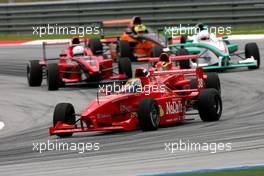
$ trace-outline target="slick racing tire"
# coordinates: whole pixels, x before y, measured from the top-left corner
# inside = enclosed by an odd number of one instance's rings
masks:
[[[250,58],[252,55],[257,62],[257,66],[249,66],[248,69],[259,69],[260,65],[260,58],[259,49],[256,43],[247,43],[245,46],[245,56],[246,58]]]
[[[50,63],[52,64],[48,64],[47,69],[47,82],[48,90],[52,91],[53,90],[57,90],[59,89],[60,81],[59,76],[59,72],[58,65],[55,63]]]
[[[120,40],[119,42],[118,40],[118,53],[120,58],[128,57],[131,61],[135,61],[136,58],[134,56],[131,50],[131,48],[128,41],[124,40]]]
[[[31,60],[27,65],[27,78],[29,86],[33,87],[40,86],[42,82],[43,76],[42,70],[42,66],[39,64],[39,60]]]
[[[209,88],[211,89],[206,89],[202,90],[198,96],[197,102],[197,106],[198,110],[201,120],[206,122],[217,121],[220,119],[222,112],[222,100],[220,95],[217,90],[213,89]]]
[[[160,46],[154,46],[151,51],[151,57],[159,57],[163,52],[163,48]]]
[[[208,78],[204,80],[204,88],[211,88],[216,89],[219,93],[221,96],[221,85],[219,77],[217,73],[213,72],[209,73],[206,73],[207,77]],[[190,89],[196,89],[197,87],[197,82],[195,78],[191,79],[190,85]]]
[[[213,72],[209,73],[206,73],[207,77],[208,78],[204,80],[205,86],[205,88],[211,88],[216,89],[219,93],[221,96],[221,85],[219,77],[217,73]]]
[[[118,64],[119,74],[125,74],[128,78],[132,78],[133,74],[132,76],[132,69],[131,62],[129,58],[125,57],[126,58],[121,58],[118,60]]]
[[[152,98],[147,98],[142,100],[141,100],[139,104],[138,113],[139,124],[140,128],[144,131],[150,131],[157,130],[159,126],[160,120],[160,114],[159,107],[155,100]]]
[[[75,111],[73,105],[69,103],[60,103],[56,105],[53,116],[53,126],[55,127],[57,123],[57,122],[61,121],[60,122],[71,125],[74,125],[76,120],[75,113]],[[68,137],[72,136],[73,133],[59,133],[61,134],[57,134],[57,136],[62,137]]]
[[[99,55],[103,54],[103,46],[100,40],[101,39],[95,38],[91,38],[89,41],[88,47],[89,47],[94,55]]]
[[[190,83],[189,88],[192,89],[197,89],[197,80],[194,78],[190,80]]]
[[[179,61],[180,68],[183,69],[190,69],[191,68],[190,65],[190,61],[188,60],[181,60],[183,61]],[[182,48],[181,48],[177,50],[176,53],[177,56],[186,55],[188,55],[188,51],[186,49]]]

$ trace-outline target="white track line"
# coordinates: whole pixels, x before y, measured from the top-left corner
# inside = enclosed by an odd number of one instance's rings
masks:
[[[0,129],[1,131],[4,127],[5,126],[4,123],[0,121]]]

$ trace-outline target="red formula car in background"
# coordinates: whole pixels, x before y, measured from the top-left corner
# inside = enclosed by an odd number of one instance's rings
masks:
[[[156,71],[152,68],[148,70],[144,68],[138,68],[135,72],[135,78],[128,80],[126,84],[121,86],[118,90],[114,87],[115,92],[108,91],[108,87],[99,91],[104,95],[99,96],[89,104],[81,114],[76,114],[73,105],[68,103],[60,103],[56,105],[53,118],[53,127],[49,128],[50,135],[56,135],[62,137],[67,137],[77,132],[101,131],[106,130],[121,130],[128,131],[137,129],[138,127],[144,131],[155,130],[161,125],[172,124],[183,122],[186,118],[186,112],[192,109],[198,110],[200,116],[203,121],[218,121],[222,113],[222,102],[220,93],[215,88],[205,88],[204,83],[206,76],[201,68],[192,69]],[[196,81],[195,88],[191,84],[192,80]],[[79,116],[78,120],[75,116]]]
[[[186,55],[185,52],[181,52],[177,55],[173,54],[162,53],[159,57],[152,57],[140,58],[137,60],[142,61],[148,61],[149,64],[148,67],[149,70],[153,69],[157,71],[176,70],[180,70],[181,68],[181,63],[186,61],[187,60],[196,60],[198,59],[198,55],[192,54],[194,55]],[[207,72],[209,73],[204,73],[204,87],[207,88],[212,88],[216,89],[220,94],[221,92],[221,85],[220,80],[217,73],[213,72]],[[195,88],[197,83],[195,79],[191,79],[190,86],[191,88]],[[197,60],[197,64],[199,65],[199,63]]]
[[[84,39],[80,41],[80,38],[73,38],[71,42],[49,43],[43,43],[43,59],[39,60],[30,60],[27,66],[27,74],[28,82],[29,86],[40,86],[43,78],[47,79],[48,90],[58,90],[59,87],[63,87],[70,83],[78,83],[82,82],[91,83],[97,83],[102,80],[109,79],[126,79],[132,77],[132,72],[131,63],[128,58],[123,58],[118,60],[118,66],[119,74],[115,73],[114,70],[117,67],[113,67],[113,59],[106,59],[103,54],[99,51],[93,53],[90,48],[86,47],[88,42],[94,43],[94,40],[88,40]],[[62,51],[59,58],[51,58],[53,59],[46,58],[46,45],[69,45],[67,49]],[[58,61],[55,64],[52,60]],[[80,44],[84,42],[84,46]]]

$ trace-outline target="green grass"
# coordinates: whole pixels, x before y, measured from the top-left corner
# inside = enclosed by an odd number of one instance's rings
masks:
[[[242,34],[264,34],[264,27],[260,27],[258,28],[233,28],[232,31],[231,35]]]
[[[163,176],[263,176],[264,174],[264,167],[255,167],[257,168],[246,169],[234,170],[216,171],[211,171],[204,173],[200,173],[182,174],[163,174]]]

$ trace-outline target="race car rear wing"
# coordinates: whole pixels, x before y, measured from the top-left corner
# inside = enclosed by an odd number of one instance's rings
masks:
[[[198,68],[199,66],[199,55],[179,55],[181,56],[171,55],[173,56],[169,56],[168,59],[170,61],[174,61],[179,62],[185,60],[196,60],[197,66]],[[160,58],[162,55],[159,57],[150,57],[142,58],[138,58],[138,61],[147,61],[149,63],[156,63],[162,60],[160,59],[162,58]],[[148,64],[148,67],[152,66],[150,65],[152,64]]]
[[[166,75],[175,74],[179,73],[189,75],[187,76],[195,75],[197,71],[198,68],[195,68],[191,69],[187,69],[171,70],[159,71],[155,71],[152,73],[150,74],[154,76],[159,76]],[[199,69],[201,69],[200,67]]]
[[[69,45],[70,43],[70,41],[65,41],[63,42],[43,42],[42,44],[43,58],[44,61],[49,60],[57,60],[58,58],[47,59],[46,52],[46,46],[49,45]]]
[[[104,28],[105,26],[116,25],[120,25],[120,27],[124,27],[122,25],[126,24],[127,25],[133,20],[131,19],[122,19],[120,20],[108,20],[102,21],[100,25],[101,25],[100,28],[103,29],[104,29],[103,31],[102,29],[102,34],[101,36],[103,39],[106,35],[107,34],[105,30]],[[110,30],[109,33],[110,35]],[[113,36],[116,37],[118,36]]]
[[[124,19],[122,20],[108,20],[102,21],[102,24],[105,25],[122,24],[129,24],[131,21],[131,19]]]
[[[196,55],[181,55],[179,56],[170,56],[169,59],[171,61],[178,61],[185,60],[196,59],[200,56]],[[160,57],[148,57],[144,58],[138,58],[138,61],[145,61],[152,62],[156,62],[160,61]]]
[[[59,45],[71,45],[71,40],[69,39],[70,40],[66,39],[68,40],[58,40],[60,41],[56,40],[50,40],[42,42],[43,60],[44,58],[45,62],[47,60],[56,60],[59,58],[55,58],[47,59],[46,52],[46,46]],[[84,39],[79,39],[80,44],[81,43],[84,43],[86,45],[88,41],[88,39],[82,38]]]
[[[189,95],[192,96],[196,96],[195,94],[199,93],[196,91],[198,91],[204,88],[204,79],[207,79],[207,77],[205,77],[204,72],[202,68],[193,68],[191,69],[182,69],[174,70],[156,71],[150,71],[150,75],[153,76],[163,76],[178,74],[183,74],[188,77],[193,77],[193,75],[196,79],[197,87],[196,89],[176,90],[173,90],[173,92],[178,93],[188,93],[186,92],[194,93],[194,95]]]

